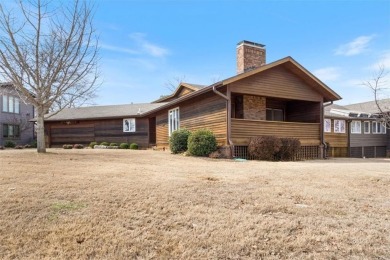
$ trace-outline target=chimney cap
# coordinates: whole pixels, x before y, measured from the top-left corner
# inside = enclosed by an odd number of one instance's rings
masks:
[[[254,47],[264,48],[266,46],[263,44],[257,43],[245,40],[241,41],[237,44],[237,47],[241,45],[248,45]]]

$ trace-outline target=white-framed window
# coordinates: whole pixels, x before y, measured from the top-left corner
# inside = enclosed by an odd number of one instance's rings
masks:
[[[171,136],[172,132],[173,132],[179,129],[180,127],[180,122],[179,107],[172,109],[168,111],[168,120],[169,136]]]
[[[331,119],[324,119],[324,132],[330,133],[331,131]]]
[[[364,124],[364,134],[370,134],[370,122],[369,121],[365,121]]]
[[[351,133],[356,134],[361,134],[361,121],[352,121],[351,124]]]
[[[123,132],[135,132],[136,130],[136,122],[135,118],[125,118],[127,119],[123,119]]]
[[[2,102],[2,112],[5,112],[19,114],[20,112],[20,102],[19,98],[11,96],[3,95]]]
[[[346,129],[345,131],[345,120],[334,120],[334,133],[345,133]]]
[[[375,134],[386,134],[386,127],[384,122],[372,122],[372,133]]]

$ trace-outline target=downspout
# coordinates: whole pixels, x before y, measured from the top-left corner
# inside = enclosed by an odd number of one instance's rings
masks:
[[[218,91],[216,90],[217,86],[222,86],[222,84],[220,85],[214,85],[212,89],[214,93],[220,96],[226,100],[227,102],[227,139],[231,150],[231,154],[233,158],[235,157],[234,152],[234,145],[231,139],[231,102],[230,95],[225,95]]]
[[[324,148],[323,153],[323,159],[326,159],[327,157],[326,151],[327,147],[327,145],[325,141],[324,134],[324,111],[325,107],[329,106],[333,104],[333,101],[328,102],[330,103],[325,103],[327,104],[322,103],[321,118],[321,129],[320,133],[321,133],[320,139],[321,137],[321,142]]]

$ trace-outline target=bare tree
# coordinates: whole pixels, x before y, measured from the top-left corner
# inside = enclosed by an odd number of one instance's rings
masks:
[[[179,84],[184,82],[185,78],[185,76],[180,76],[182,77],[177,76],[172,79],[167,81],[164,85],[169,91],[174,92],[179,85]]]
[[[4,4],[0,4],[0,74],[4,80],[12,83],[18,92],[25,101],[35,106],[37,122],[37,149],[39,153],[46,152],[44,125],[44,115],[52,108],[58,110],[68,106],[82,103],[89,100],[94,94],[96,89],[98,53],[98,40],[92,23],[93,17],[93,6],[84,0],[64,1],[62,5],[60,2],[47,0],[34,0],[26,1],[18,0],[16,9],[6,8]]]
[[[378,113],[385,123],[387,128],[390,128],[390,99],[388,100],[386,99],[388,92],[390,89],[388,81],[386,80],[389,73],[390,72],[386,71],[384,65],[380,65],[378,70],[371,79],[363,82],[363,85],[369,88],[373,91],[375,104],[378,110]]]

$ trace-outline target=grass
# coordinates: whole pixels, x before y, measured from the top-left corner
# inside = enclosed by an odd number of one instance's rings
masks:
[[[390,160],[347,159],[320,161],[294,162],[239,162],[188,157],[155,151],[101,150],[64,150],[58,149],[41,156],[30,150],[10,150],[0,151],[0,235],[0,259],[203,259],[207,258],[218,259],[387,259],[390,255]]]

